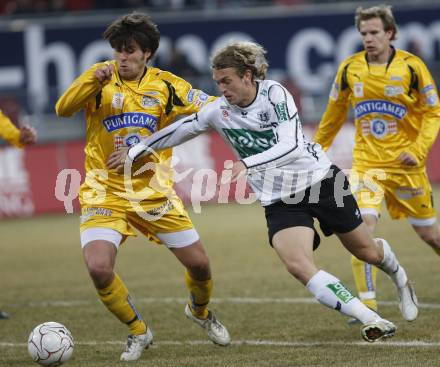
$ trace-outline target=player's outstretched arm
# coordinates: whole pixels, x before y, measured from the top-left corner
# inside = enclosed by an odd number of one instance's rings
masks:
[[[142,156],[151,154],[154,150],[160,150],[176,146],[195,137],[204,132],[210,129],[210,125],[199,118],[199,114],[194,114],[182,119],[181,119],[159,131],[155,133],[129,149],[127,148],[118,149],[110,155],[107,161],[107,167],[110,169],[114,169],[119,173],[123,172],[123,170],[126,159],[135,160]]]

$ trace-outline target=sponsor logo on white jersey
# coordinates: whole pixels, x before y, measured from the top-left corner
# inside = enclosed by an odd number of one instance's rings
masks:
[[[277,114],[278,118],[280,122],[285,121],[286,121],[289,119],[287,107],[285,100],[281,102],[277,103],[275,107],[275,110]]]
[[[276,138],[272,130],[256,131],[251,130],[247,129],[229,129],[223,128],[224,133],[232,145],[237,151],[242,158],[246,158],[246,157],[260,153],[270,148],[276,144]]]

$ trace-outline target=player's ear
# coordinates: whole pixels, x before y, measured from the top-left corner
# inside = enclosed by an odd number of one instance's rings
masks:
[[[251,70],[249,69],[247,69],[244,74],[243,77],[246,81],[252,81],[253,77],[253,74]]]
[[[147,49],[144,53],[145,62],[148,62],[150,59],[152,55],[152,54],[151,50]]]

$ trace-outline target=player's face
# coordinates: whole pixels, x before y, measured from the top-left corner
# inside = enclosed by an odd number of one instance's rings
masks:
[[[145,69],[146,63],[151,54],[150,51],[143,52],[138,43],[133,40],[128,46],[121,50],[115,50],[115,58],[117,62],[118,67],[118,71],[122,78],[126,80],[139,80],[143,74]]]
[[[245,107],[252,103],[256,94],[256,86],[252,79],[252,74],[250,70],[246,71],[243,77],[240,77],[237,73],[235,68],[229,67],[231,68],[217,69],[213,69],[213,78],[217,85],[220,91],[230,104],[237,105],[241,107]]]
[[[369,60],[379,60],[386,63],[390,45],[390,41],[392,37],[393,31],[385,31],[381,18],[376,17],[367,20],[361,21],[359,27],[359,31],[362,37],[363,44],[368,56]]]

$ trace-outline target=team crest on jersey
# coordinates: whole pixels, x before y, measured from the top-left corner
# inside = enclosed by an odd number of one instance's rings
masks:
[[[134,145],[135,145],[141,141],[140,136],[137,134],[132,134],[130,135],[129,135],[124,138],[124,142],[125,146],[130,147]]]
[[[403,93],[404,91],[402,86],[385,86],[384,88],[384,92],[385,96],[389,97],[393,97]]]
[[[223,110],[222,111],[222,115],[223,119],[228,120],[229,118],[229,112],[225,109]]]
[[[257,115],[259,119],[262,123],[264,123],[268,121],[269,121],[269,113],[267,112],[259,112]]]
[[[268,91],[266,89],[262,89],[259,94],[265,96],[269,95],[268,94]]]
[[[354,96],[358,98],[363,98],[364,96],[364,83],[360,82],[356,83],[354,83]]]
[[[117,92],[113,94],[112,101],[112,107],[116,109],[122,109],[123,107],[124,94],[119,92]]]
[[[147,108],[159,105],[160,103],[159,99],[149,96],[144,94],[141,99],[141,105],[145,108]]]
[[[384,137],[388,133],[387,122],[383,120],[379,119],[375,119],[371,121],[371,131],[374,136],[379,139]]]

